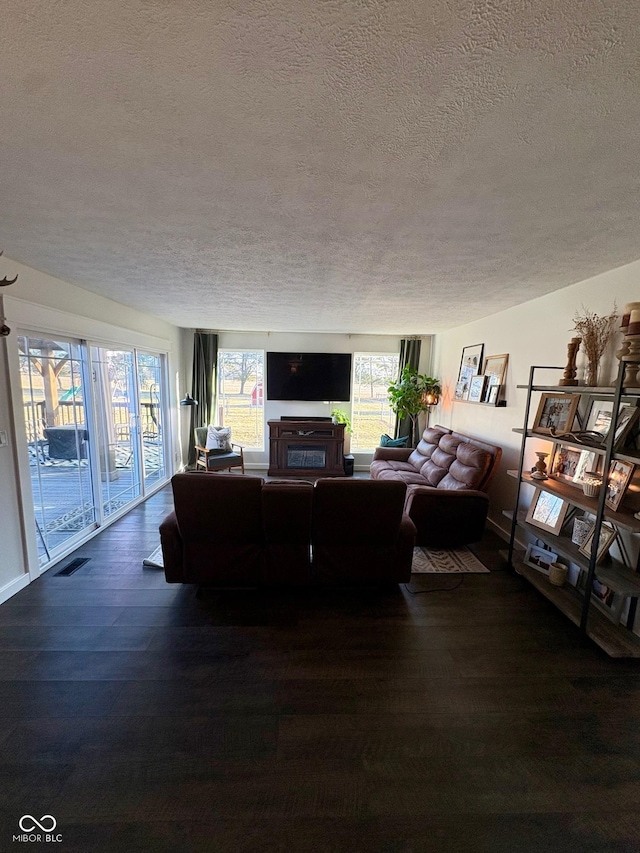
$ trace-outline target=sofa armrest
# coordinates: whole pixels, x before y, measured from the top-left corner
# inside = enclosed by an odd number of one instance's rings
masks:
[[[402,448],[378,447],[374,450],[373,461],[379,460],[388,461],[399,461],[406,462],[413,451],[413,448]]]
[[[165,577],[168,583],[181,583],[185,582],[184,574],[182,541],[175,512],[171,512],[162,521],[159,528],[163,557]]]
[[[411,484],[408,488],[405,510],[417,527],[416,544],[438,547],[453,547],[478,541],[482,538],[488,511],[489,499],[486,493],[476,490],[447,490]]]

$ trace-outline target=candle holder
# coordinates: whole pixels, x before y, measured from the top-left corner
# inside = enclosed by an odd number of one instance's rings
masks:
[[[550,454],[547,452],[541,452],[535,451],[536,455],[538,459],[533,468],[530,476],[534,479],[541,480],[547,479],[546,471],[547,471],[546,459]]]

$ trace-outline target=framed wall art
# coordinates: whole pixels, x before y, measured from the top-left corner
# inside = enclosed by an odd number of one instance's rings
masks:
[[[508,354],[502,354],[498,355],[488,355],[484,360],[482,371],[485,376],[495,378],[495,382],[488,384],[504,385],[505,381],[508,361]]]
[[[461,362],[458,379],[458,382],[465,382],[467,387],[467,396],[461,399],[467,399],[471,377],[481,373],[484,348],[484,344],[478,344],[469,346],[463,348]]]
[[[574,420],[579,400],[578,394],[542,393],[539,405],[532,428],[534,432],[549,434],[553,431],[561,433],[570,431]]]
[[[606,487],[606,496],[605,500],[606,506],[614,511],[618,510],[630,481],[633,475],[635,467],[633,464],[619,460],[612,460],[609,471]]]
[[[540,489],[536,489],[527,513],[525,521],[530,524],[557,535],[559,534],[565,519],[569,506],[568,502],[557,496]]]

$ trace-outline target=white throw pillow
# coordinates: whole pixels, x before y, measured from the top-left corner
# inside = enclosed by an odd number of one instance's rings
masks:
[[[227,427],[216,427],[209,424],[207,431],[206,450],[216,450],[222,452],[231,450],[231,429]]]

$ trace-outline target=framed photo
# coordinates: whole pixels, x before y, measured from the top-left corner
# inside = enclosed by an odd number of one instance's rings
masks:
[[[614,447],[619,449],[623,447],[630,432],[638,419],[640,411],[636,406],[626,406],[619,412],[614,441]]]
[[[547,575],[549,574],[549,569],[550,565],[558,560],[558,555],[550,550],[530,544],[528,544],[524,559],[525,564]]]
[[[616,512],[621,503],[634,471],[635,467],[633,464],[624,461],[616,460],[612,460],[609,471],[606,487],[606,496],[605,500],[606,506]]]
[[[550,434],[552,429],[559,433],[570,431],[574,420],[579,400],[579,395],[575,394],[549,393],[542,393],[538,409],[532,429],[536,432]]]
[[[561,444],[557,444],[554,449],[554,453],[551,462],[549,473],[554,478],[568,483],[572,485],[578,485],[574,480],[580,459],[581,451]]]
[[[489,384],[501,385],[505,384],[506,373],[508,361],[508,354],[501,354],[499,355],[490,355],[485,358],[482,371],[485,376],[494,378],[495,382]]]
[[[596,559],[596,563],[602,562],[617,535],[615,528],[610,524],[603,522],[601,526],[601,531]],[[579,548],[579,552],[588,558],[591,556],[591,551],[595,530],[595,522],[593,527],[583,544]]]
[[[570,504],[561,498],[548,492],[536,488],[525,520],[530,524],[557,535],[559,534],[565,519]]]
[[[625,595],[618,593],[612,588],[594,578],[593,582],[591,598],[592,603],[614,623],[618,623],[620,620],[625,600]],[[577,589],[583,593],[585,592],[587,571],[583,571],[579,574]]]
[[[470,382],[468,400],[471,402],[481,402],[483,398],[486,381],[486,377],[483,375],[476,375],[471,378]]]
[[[608,435],[612,419],[614,401],[610,398],[602,399],[593,395],[589,400],[589,405],[586,415],[585,430],[599,432],[605,440]],[[614,445],[619,447],[623,444],[629,432],[635,423],[640,412],[636,405],[636,400],[632,398],[623,398],[620,403]]]
[[[497,384],[491,384],[487,386],[486,397],[486,402],[491,404],[495,404],[497,403],[500,390],[501,386]]]
[[[469,391],[469,383],[464,379],[457,382],[454,394],[454,400],[463,400],[467,399]]]
[[[600,462],[600,455],[593,451],[584,450],[579,452],[579,459],[574,473],[573,482],[581,487],[584,482],[585,477],[593,473],[597,473]]]
[[[484,344],[468,346],[463,348],[460,368],[459,372],[458,381],[465,380],[469,381],[471,377],[480,373],[482,368],[482,364],[484,348]]]

